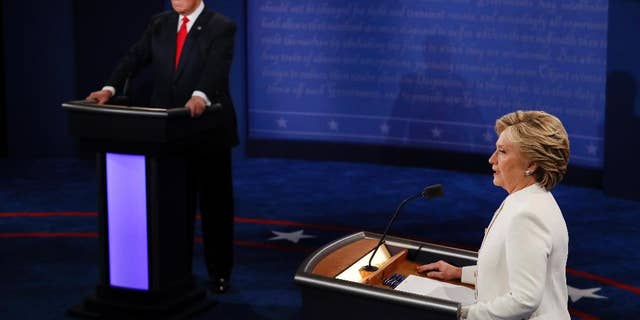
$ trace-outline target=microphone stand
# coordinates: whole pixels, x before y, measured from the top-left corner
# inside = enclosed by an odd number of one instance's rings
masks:
[[[426,186],[422,192],[411,196],[403,200],[397,208],[395,212],[387,226],[382,236],[376,246],[369,260],[368,265],[363,266],[361,270],[369,272],[374,272],[378,270],[378,267],[372,265],[372,261],[380,246],[382,245],[391,226],[396,219],[401,209],[405,204],[414,199],[422,197],[429,199],[436,197],[442,196],[442,184],[435,184],[437,185]]]

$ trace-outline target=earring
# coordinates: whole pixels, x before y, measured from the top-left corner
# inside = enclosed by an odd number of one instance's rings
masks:
[[[531,171],[529,170],[525,170],[524,175],[526,176],[530,176],[531,175]]]

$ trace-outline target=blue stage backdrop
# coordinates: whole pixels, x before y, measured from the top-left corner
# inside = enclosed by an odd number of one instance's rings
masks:
[[[402,146],[486,154],[492,150],[495,140],[492,123],[498,116],[519,109],[541,109],[556,115],[564,121],[572,140],[572,164],[595,168],[602,168],[607,32],[607,0],[554,1],[434,0],[427,1],[391,0],[248,0],[248,85],[249,138],[256,139],[294,140]]]

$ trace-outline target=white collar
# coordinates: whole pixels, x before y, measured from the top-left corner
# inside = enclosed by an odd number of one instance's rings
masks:
[[[205,7],[204,2],[205,1],[201,1],[198,7],[190,14],[186,16],[189,20],[187,24],[188,29],[191,29],[190,28],[199,16],[203,11]],[[179,30],[181,24],[182,24],[183,15],[179,15],[178,24],[178,28]]]

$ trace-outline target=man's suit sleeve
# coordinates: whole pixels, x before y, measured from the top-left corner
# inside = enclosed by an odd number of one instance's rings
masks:
[[[235,23],[228,21],[214,27],[221,29],[213,39],[207,52],[207,58],[204,70],[201,77],[198,82],[196,90],[204,92],[211,101],[215,102],[219,101],[219,97],[227,92],[228,78],[233,58],[234,42],[236,27]]]
[[[151,62],[151,38],[161,17],[155,16],[149,24],[140,39],[130,47],[128,51],[115,68],[105,86],[112,86],[117,90],[122,87],[126,79],[136,75],[140,70]]]

